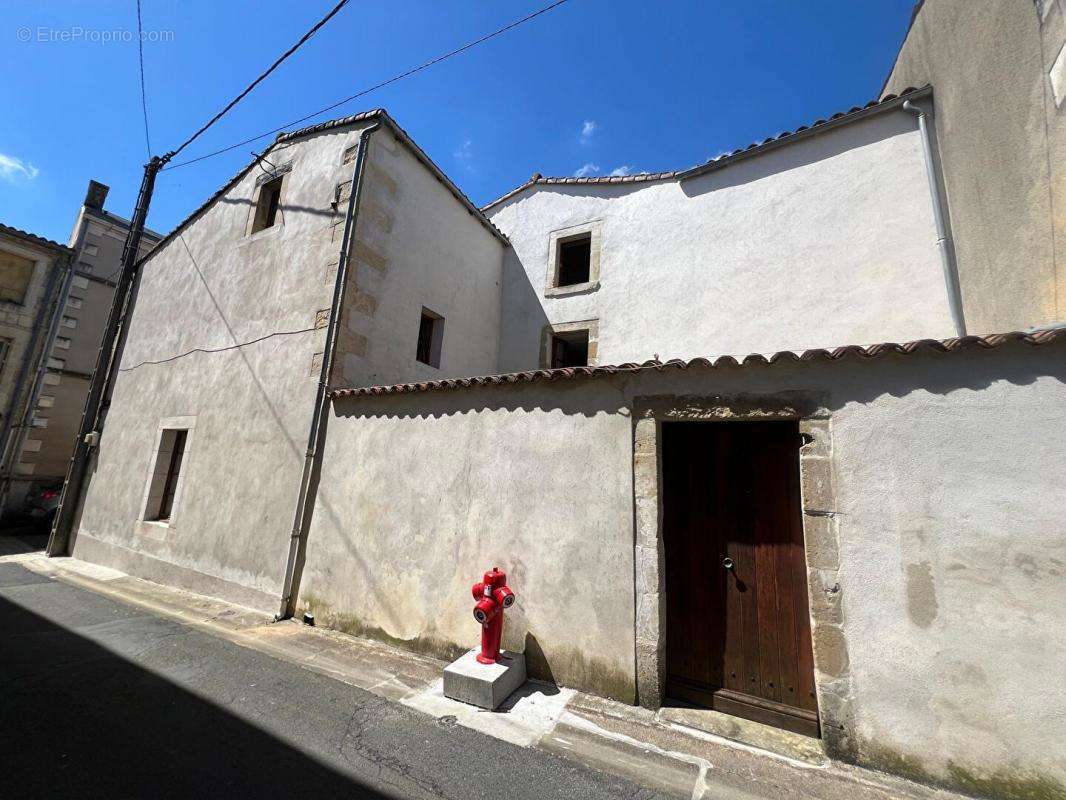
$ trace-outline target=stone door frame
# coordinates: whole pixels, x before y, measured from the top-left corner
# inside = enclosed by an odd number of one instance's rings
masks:
[[[635,527],[634,557],[635,575],[635,650],[637,694],[639,705],[652,709],[660,708],[664,699],[666,651],[665,551],[663,545],[663,507],[659,497],[662,478],[661,423],[671,421],[711,421],[796,420],[803,440],[799,457],[803,529],[816,689],[823,740],[830,755],[846,756],[851,749],[851,691],[849,666],[842,614],[843,591],[839,577],[838,518],[833,491],[832,468],[831,414],[818,396],[807,393],[783,393],[763,396],[701,397],[663,396],[635,397],[633,404],[633,475]]]

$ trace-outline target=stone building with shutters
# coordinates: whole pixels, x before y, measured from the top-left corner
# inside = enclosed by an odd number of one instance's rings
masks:
[[[55,531],[49,549],[286,616],[309,609],[322,624],[445,658],[473,643],[469,582],[492,563],[505,568],[520,598],[503,635],[538,677],[654,709],[682,702],[818,739],[833,757],[995,796],[1019,798],[1066,785],[1066,723],[1047,709],[1066,707],[1058,671],[1066,643],[1057,610],[1066,602],[1064,530],[1066,346],[1061,306],[1046,302],[1047,265],[1014,274],[1015,314],[1006,318],[997,280],[979,280],[954,243],[966,227],[952,211],[951,169],[935,108],[940,94],[970,91],[963,78],[894,93],[688,169],[620,178],[552,178],[539,175],[483,209],[476,207],[386,112],[376,110],[286,133],[218,190],[141,261],[112,396],[75,526]],[[1025,1],[1033,36],[1056,19]],[[922,15],[951,0],[927,0]]]

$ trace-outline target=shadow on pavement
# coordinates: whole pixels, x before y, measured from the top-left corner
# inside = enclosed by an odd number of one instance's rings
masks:
[[[269,734],[89,640],[0,597],[0,716],[5,740],[0,795],[7,797],[223,797],[246,798],[339,797],[378,798],[386,796],[337,772]],[[29,589],[50,579],[22,569],[18,574],[6,573],[5,588]]]
[[[5,527],[0,526],[0,556],[16,555],[44,550],[48,540],[49,533],[31,526]]]

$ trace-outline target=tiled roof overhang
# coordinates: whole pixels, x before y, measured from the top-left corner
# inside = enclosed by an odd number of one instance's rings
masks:
[[[579,177],[548,177],[536,174],[528,181],[482,207],[487,210],[534,186],[567,185],[605,185],[647,183],[668,180],[682,181],[710,171],[720,169],[752,156],[762,154],[771,150],[855,121],[896,108],[906,101],[929,96],[933,90],[929,85],[921,88],[907,88],[898,95],[890,94],[878,100],[872,100],[862,107],[854,107],[846,112],[838,112],[827,118],[817,120],[809,125],[802,125],[794,131],[786,131],[689,168],[671,171],[619,176]]]
[[[504,374],[389,385],[334,389],[330,395],[334,398],[340,398],[398,394],[529,383],[541,380],[553,381],[647,372],[662,372],[700,367],[712,369],[788,363],[819,363],[852,360],[873,360],[892,355],[911,355],[923,353],[956,353],[968,350],[993,349],[1010,342],[1019,342],[1029,345],[1045,345],[1057,340],[1066,341],[1066,328],[1055,328],[1028,333],[1016,332],[983,336],[969,336],[944,340],[922,339],[903,344],[881,343],[865,347],[854,345],[831,349],[813,349],[802,352],[781,351],[769,356],[754,354],[739,359],[726,355],[715,358],[675,359],[664,362],[659,361],[603,366],[537,370]]]
[[[74,253],[71,249],[57,242],[17,228],[0,223],[0,233],[15,238],[29,242],[47,249],[69,254]]]

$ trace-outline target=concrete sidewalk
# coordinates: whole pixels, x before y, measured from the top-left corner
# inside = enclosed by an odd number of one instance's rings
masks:
[[[0,557],[0,600],[4,600],[4,647],[20,650],[2,658],[8,681],[1,706],[8,720],[33,707],[34,696],[57,691],[34,670],[15,676],[8,671],[24,652],[65,633],[102,649],[92,664],[109,655],[119,673],[136,671],[137,681],[120,697],[154,716],[155,693],[140,697],[141,670],[175,683],[183,703],[190,689],[209,710],[188,715],[186,737],[211,740],[212,721],[225,728],[233,716],[242,720],[238,754],[230,752],[218,762],[220,786],[232,780],[226,793],[257,786],[258,797],[297,792],[297,786],[275,775],[272,792],[237,768],[261,746],[285,764],[290,750],[309,754],[318,791],[358,788],[357,796],[440,797],[557,797],[797,798],[874,800],[960,797],[878,773],[829,762],[816,741],[705,711],[667,708],[655,713],[549,685],[530,683],[494,713],[445,699],[441,689],[443,663],[375,642],[288,621],[274,624],[266,614],[143,581],[116,571],[71,559],[46,559],[41,553]],[[62,670],[65,691],[74,707],[92,702],[98,691],[76,659]],[[180,752],[182,739],[169,730],[165,714],[154,729],[161,757]],[[75,794],[116,793],[114,784],[90,782],[89,786],[65,785]],[[52,768],[89,780],[84,765],[72,773],[69,754],[56,756]],[[39,619],[47,634],[30,627],[14,645],[11,628],[21,633],[24,618]],[[53,724],[70,734],[65,710],[57,707]],[[123,795],[154,794],[139,783]],[[39,786],[56,790],[44,771]],[[206,787],[181,784],[192,793]],[[227,678],[226,668],[245,682]]]

